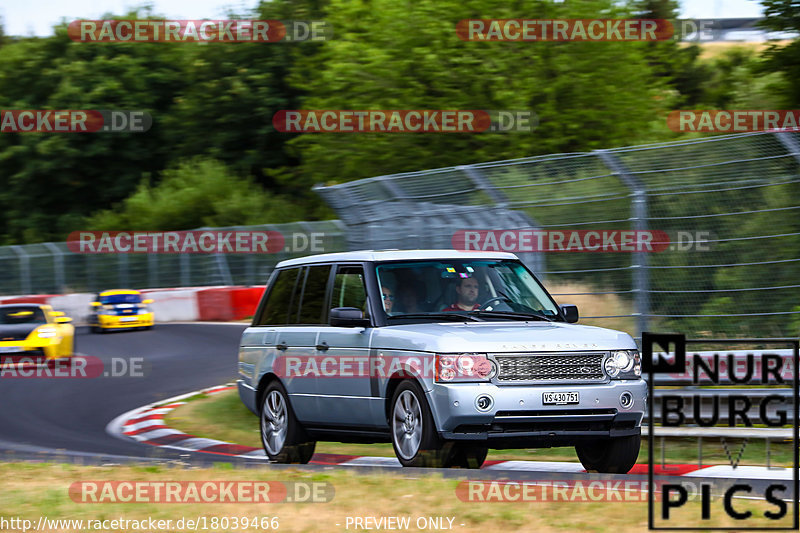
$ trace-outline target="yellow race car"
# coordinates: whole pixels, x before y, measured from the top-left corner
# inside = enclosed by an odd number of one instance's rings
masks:
[[[92,312],[89,320],[90,328],[93,333],[104,333],[109,330],[120,329],[151,329],[154,324],[154,313],[146,306],[154,301],[150,299],[142,299],[142,294],[138,290],[121,289],[100,292],[92,303]]]
[[[74,352],[74,341],[75,329],[71,323],[71,318],[64,316],[63,312],[54,311],[50,305],[21,303],[0,305],[0,356],[29,356],[38,358],[44,357],[48,360],[72,356]]]

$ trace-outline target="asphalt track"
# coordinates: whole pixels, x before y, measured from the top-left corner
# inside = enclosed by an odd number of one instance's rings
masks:
[[[123,361],[141,363],[141,376],[133,375],[86,378],[15,378],[0,376],[0,451],[5,457],[56,456],[67,458],[97,459],[104,462],[128,459],[176,459],[183,455],[118,439],[105,432],[108,422],[125,411],[191,391],[235,380],[238,343],[245,324],[196,323],[192,324],[162,324],[149,331],[123,331],[104,334],[91,334],[86,327],[77,327],[76,345],[78,353],[99,358],[106,369],[122,369]]]
[[[114,360],[132,361],[138,358],[143,364],[143,376],[105,376],[83,379],[36,378],[9,378],[0,376],[0,460],[50,460],[94,464],[154,461],[198,465],[206,465],[221,461],[259,468],[298,468],[298,465],[267,465],[262,461],[172,450],[142,444],[110,435],[106,430],[108,423],[123,413],[180,395],[235,380],[238,343],[245,324],[186,323],[182,324],[161,324],[149,331],[124,331],[101,335],[88,333],[88,328],[79,326],[76,340],[78,353],[98,358],[106,369],[111,369]],[[446,477],[468,477],[472,479],[610,479],[645,480],[645,475],[603,475],[568,472],[439,469],[437,473]],[[347,466],[354,470],[395,472],[413,476],[433,473],[434,469],[411,469]],[[329,469],[338,467],[306,464],[303,469]],[[767,482],[753,480],[754,488]],[[721,480],[708,479],[717,486]],[[705,478],[695,478],[696,483]]]

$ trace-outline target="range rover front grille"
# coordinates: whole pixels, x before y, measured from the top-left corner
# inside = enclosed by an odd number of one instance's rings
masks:
[[[602,366],[606,352],[559,352],[551,353],[493,354],[498,366],[498,381],[507,383],[524,382],[599,382],[604,381],[605,377]]]

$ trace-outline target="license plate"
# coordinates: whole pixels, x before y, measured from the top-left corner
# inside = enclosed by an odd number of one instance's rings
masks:
[[[559,405],[570,404],[576,404],[580,402],[579,397],[579,392],[545,392],[543,395],[543,404],[555,404]]]
[[[120,318],[121,323],[122,322],[131,322],[136,321],[139,319],[136,317],[124,317]]]
[[[22,350],[18,347],[10,346],[6,347],[0,347],[0,353],[12,353],[21,351]]]

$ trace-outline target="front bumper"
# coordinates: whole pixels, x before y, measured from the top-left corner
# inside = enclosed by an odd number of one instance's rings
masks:
[[[104,329],[120,329],[129,328],[148,327],[154,325],[154,314],[151,312],[146,314],[136,315],[98,315],[98,326]]]
[[[54,339],[38,339],[34,341],[12,341],[0,342],[0,360],[4,361],[25,361],[29,360],[37,361],[43,358],[50,359],[54,359],[58,357],[58,351],[62,340],[58,338]]]
[[[589,384],[530,385],[509,385],[499,386],[489,383],[435,384],[427,394],[440,435],[445,439],[488,441],[490,446],[507,448],[567,445],[586,439],[624,436],[640,434],[641,421],[646,411],[647,386],[644,380],[611,380],[607,383]],[[580,393],[580,403],[567,405],[547,405],[543,403],[543,392],[576,392]],[[485,412],[477,407],[477,398],[488,395],[492,404]],[[625,393],[629,394],[633,402],[624,408],[620,398]]]

